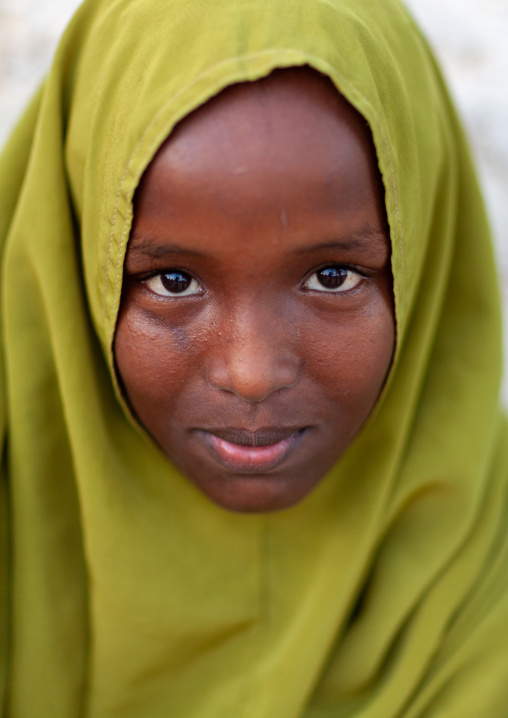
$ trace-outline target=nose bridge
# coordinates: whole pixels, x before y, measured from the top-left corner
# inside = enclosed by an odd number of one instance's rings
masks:
[[[283,318],[281,310],[277,303],[258,296],[250,298],[242,304],[227,312],[218,332],[217,349],[210,358],[207,369],[207,380],[212,387],[233,393],[241,398],[253,402],[261,401],[274,392],[294,385],[298,380],[299,361],[295,339],[296,327]]]

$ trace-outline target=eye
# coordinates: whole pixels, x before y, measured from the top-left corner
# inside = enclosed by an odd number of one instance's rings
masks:
[[[315,272],[307,279],[305,284],[306,288],[316,291],[340,293],[353,289],[360,283],[363,277],[357,272],[345,267],[335,265],[331,266],[325,267]]]
[[[202,292],[201,286],[196,279],[185,272],[178,270],[174,270],[155,275],[144,281],[144,284],[153,292],[158,295],[167,297],[172,296],[187,296],[199,294]]]

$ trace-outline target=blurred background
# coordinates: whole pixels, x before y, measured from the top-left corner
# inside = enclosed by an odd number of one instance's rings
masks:
[[[489,211],[498,256],[505,314],[505,345],[508,349],[508,0],[405,0],[426,34],[440,62],[468,132],[478,167]],[[0,147],[4,142],[10,129],[33,91],[44,75],[61,33],[79,3],[75,0],[0,0]],[[504,392],[505,403],[508,407],[508,351],[506,351]]]

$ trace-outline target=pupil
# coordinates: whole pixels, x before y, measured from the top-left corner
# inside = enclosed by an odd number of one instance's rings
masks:
[[[171,272],[161,276],[161,281],[164,287],[169,291],[175,293],[182,293],[188,288],[191,282],[191,277],[181,272]]]
[[[347,278],[348,270],[338,267],[328,267],[321,270],[317,273],[318,279],[321,285],[328,289],[334,289],[341,286]]]

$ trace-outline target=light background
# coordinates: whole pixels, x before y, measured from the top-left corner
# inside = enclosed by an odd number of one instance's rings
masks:
[[[508,0],[405,0],[428,37],[439,59],[466,126],[477,162],[488,205],[498,255],[505,314],[505,346],[508,335]],[[59,37],[78,4],[77,0],[0,0],[0,145],[2,145],[16,118],[46,70]],[[508,406],[508,355],[505,365],[504,399]],[[482,277],[474,276],[471,281],[482,281]]]

